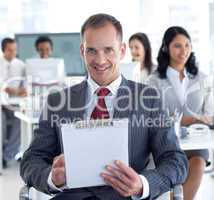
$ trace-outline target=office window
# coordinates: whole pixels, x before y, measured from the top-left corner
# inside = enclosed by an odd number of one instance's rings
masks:
[[[80,56],[79,45],[80,47],[80,34],[78,33],[55,33],[53,34],[47,34],[53,42],[53,55],[51,56],[58,58],[63,58],[64,61],[66,74],[69,76],[81,76],[85,75],[85,68],[82,60]],[[22,59],[23,60],[25,60],[29,58],[33,58],[38,57],[34,44],[35,44],[35,40],[39,37],[39,34],[16,34],[15,36],[18,46],[18,57]]]
[[[211,66],[213,62],[213,31],[210,32],[213,22],[213,13],[213,0],[197,0],[197,4],[195,0],[166,0],[162,1],[156,0],[99,0],[90,0],[92,1],[79,0],[76,2],[64,0],[0,0],[0,22],[1,26],[0,39],[6,36],[14,36],[15,33],[38,33],[43,32],[56,33],[79,32],[81,24],[90,15],[99,12],[103,12],[111,14],[118,18],[121,21],[124,28],[124,39],[127,42],[130,35],[138,31],[147,32],[152,44],[154,61],[156,60],[158,49],[164,32],[170,25],[180,25],[185,27],[192,37],[194,50],[200,63],[201,69],[207,72],[211,70]],[[127,61],[131,61],[128,48],[127,47],[127,55],[125,59]]]
[[[164,33],[166,29],[170,26],[178,25],[184,27],[189,32],[192,39],[193,49],[196,54],[199,65],[201,70],[208,74],[212,68],[210,64],[211,57],[210,54],[210,39],[209,32],[210,28],[209,21],[212,17],[209,17],[209,0],[198,0],[197,3],[193,0],[172,0],[174,1],[167,0],[163,1],[155,0],[142,0],[141,3],[141,11],[140,9],[141,21],[140,30],[148,34],[152,44],[154,61],[156,59],[157,55],[161,42]],[[211,45],[214,46],[214,44]]]

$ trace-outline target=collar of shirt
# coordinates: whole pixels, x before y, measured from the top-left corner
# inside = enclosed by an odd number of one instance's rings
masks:
[[[167,76],[168,78],[173,77],[172,79],[176,77],[177,78],[179,78],[179,72],[172,67],[170,66],[168,66],[167,71]],[[184,67],[184,79],[188,79],[188,75],[186,70]]]
[[[122,77],[120,74],[119,77],[107,86],[105,87],[108,88],[110,90],[111,94],[111,95],[116,96],[117,92],[118,89],[122,81]],[[100,86],[90,77],[90,76],[89,74],[87,81],[89,86],[90,96],[94,95],[96,91]]]
[[[173,87],[177,97],[178,97],[178,99],[182,106],[184,105],[185,101],[185,94],[187,90],[189,82],[188,74],[187,73],[186,69],[184,69],[184,78],[181,82],[179,75],[179,72],[172,67],[168,66],[167,71],[167,77],[169,80],[172,86]]]
[[[89,75],[87,80],[89,88],[88,90],[88,94],[86,100],[87,104],[86,113],[86,119],[89,120],[90,120],[91,113],[93,112],[95,105],[96,107],[97,101],[97,96],[95,93],[96,90],[100,87]],[[110,94],[105,97],[105,101],[107,108],[108,111],[110,115],[111,120],[113,117],[113,109],[114,111],[113,104],[114,98],[116,97],[117,93],[117,92],[122,81],[122,76],[120,75],[119,77],[106,87],[107,88],[110,90]]]
[[[10,65],[17,59],[15,58],[14,58],[10,61],[8,61],[3,55],[2,58],[3,62],[4,60],[5,65]]]

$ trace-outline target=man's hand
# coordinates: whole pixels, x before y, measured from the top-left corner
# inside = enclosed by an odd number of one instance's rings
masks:
[[[58,156],[54,158],[54,159],[51,172],[52,174],[52,180],[53,184],[57,187],[61,187],[65,185],[66,181],[65,172],[65,166],[64,155],[62,154]]]
[[[106,167],[107,173],[103,172],[101,175],[106,183],[107,184],[111,186],[117,191],[119,192],[119,194],[125,197],[133,196],[137,195],[141,196],[143,193],[143,184],[142,184],[140,176],[130,167],[126,166],[125,164],[120,161],[115,161],[115,167],[109,165]]]

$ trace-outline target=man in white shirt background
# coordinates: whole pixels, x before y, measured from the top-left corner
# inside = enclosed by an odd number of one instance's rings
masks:
[[[15,97],[13,96],[23,97],[27,95],[26,89],[24,87],[21,80],[25,75],[25,64],[20,60],[16,57],[17,49],[15,40],[11,38],[4,38],[1,43],[1,47],[3,55],[0,59],[0,71],[1,69],[0,78],[0,82],[1,94],[4,93],[10,96]],[[3,142],[3,167],[6,167],[8,162],[12,160],[19,151],[20,141],[20,123],[18,119],[14,117],[13,110],[8,106],[4,105],[2,108]]]

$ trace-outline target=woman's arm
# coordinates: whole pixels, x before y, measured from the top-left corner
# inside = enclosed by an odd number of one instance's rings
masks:
[[[207,116],[203,116],[199,118],[194,117],[190,116],[183,116],[181,120],[181,124],[182,126],[186,126],[196,123],[201,123],[205,124],[212,125],[214,124],[214,117]]]

